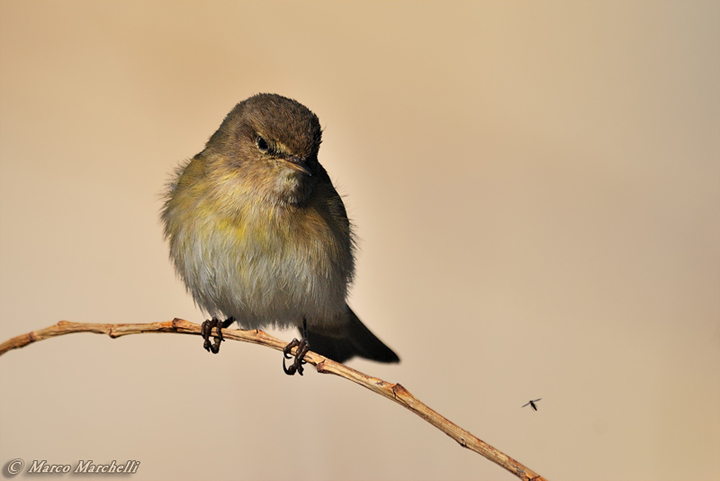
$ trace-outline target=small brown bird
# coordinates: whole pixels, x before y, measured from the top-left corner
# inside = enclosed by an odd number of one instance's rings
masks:
[[[299,346],[294,364],[285,370],[289,374],[302,373],[302,357],[309,348],[340,363],[357,356],[381,362],[399,362],[397,355],[368,330],[346,303],[346,297],[354,272],[354,241],[344,205],[318,158],[322,132],[316,115],[296,101],[275,94],[258,94],[236,105],[207,143],[204,150],[179,167],[167,191],[162,219],[172,261],[196,303],[214,319],[202,324],[206,350],[217,352],[222,338],[220,327],[227,327],[235,321],[245,330],[271,326],[300,328],[304,338],[287,345],[285,358],[293,346]],[[218,327],[215,343],[210,342],[212,327]]]

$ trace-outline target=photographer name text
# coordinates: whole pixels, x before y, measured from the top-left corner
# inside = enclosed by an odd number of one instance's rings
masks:
[[[32,464],[28,467],[27,472],[35,474],[46,473],[105,473],[132,474],[136,473],[140,462],[135,460],[129,460],[123,464],[119,464],[114,460],[109,464],[96,464],[91,460],[79,460],[74,468],[69,464],[48,464],[46,460],[33,460]]]

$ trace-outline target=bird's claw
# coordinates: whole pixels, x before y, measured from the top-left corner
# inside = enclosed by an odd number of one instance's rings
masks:
[[[220,345],[223,340],[222,329],[224,327],[224,323],[214,317],[210,320],[206,320],[202,323],[201,334],[204,339],[204,343],[203,347],[209,352],[216,354],[219,352]],[[214,342],[211,342],[210,338],[214,327],[217,333],[214,339]]]
[[[302,365],[306,363],[304,359],[305,354],[309,351],[309,343],[305,337],[301,340],[293,339],[283,350],[283,370],[288,375],[293,375],[297,372],[302,377],[304,369]],[[290,366],[286,366],[286,359],[291,359],[293,356],[291,352],[293,347],[298,347],[294,356],[294,361]]]

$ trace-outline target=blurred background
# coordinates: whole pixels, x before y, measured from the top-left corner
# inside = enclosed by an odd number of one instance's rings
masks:
[[[299,100],[318,115],[325,130],[320,159],[344,198],[360,242],[357,276],[349,303],[365,323],[403,358],[401,364],[388,366],[354,359],[351,367],[403,386],[440,413],[551,480],[720,480],[720,4],[716,2],[459,2],[3,1],[0,11],[0,341],[65,320],[104,323],[204,320],[171,267],[158,218],[164,186],[176,164],[196,154],[236,103],[258,92],[275,92]],[[140,461],[134,480],[497,480],[515,477],[465,449],[408,411],[349,382],[308,370],[304,377],[284,375],[278,351],[227,341],[217,357],[206,353],[198,336],[144,335],[115,339],[82,333],[45,341],[5,354],[0,360],[0,466],[15,458],[63,464]],[[520,406],[539,397],[538,412]],[[272,332],[289,341],[296,332]]]

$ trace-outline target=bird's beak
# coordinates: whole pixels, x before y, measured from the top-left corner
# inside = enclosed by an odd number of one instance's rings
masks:
[[[288,158],[284,158],[282,159],[290,168],[308,175],[309,176],[313,176],[305,161],[302,159],[295,157],[290,157]]]

